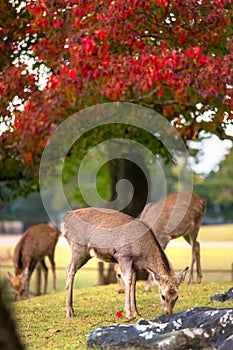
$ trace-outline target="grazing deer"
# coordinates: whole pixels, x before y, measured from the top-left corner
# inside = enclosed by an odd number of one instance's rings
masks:
[[[202,278],[202,273],[200,259],[200,244],[196,241],[202,218],[205,212],[205,202],[201,197],[196,194],[188,192],[182,192],[180,193],[173,193],[155,203],[148,203],[145,207],[140,216],[140,220],[146,222],[152,229],[163,250],[165,249],[170,240],[183,236],[186,241],[192,246],[192,259],[189,279],[187,283],[193,283],[193,271],[194,265],[196,262],[197,272],[197,282],[200,283]],[[117,264],[114,269],[116,274],[119,288],[119,293],[124,292],[123,282],[121,278],[121,272],[120,268]],[[149,291],[152,278],[150,273],[144,290],[145,292]],[[174,220],[175,223],[173,227],[169,227],[170,223],[169,220]]]
[[[29,284],[31,276],[38,262],[41,266],[44,273],[44,288],[43,293],[46,294],[47,289],[48,269],[45,263],[44,259],[47,255],[51,263],[53,276],[53,291],[56,291],[56,279],[54,255],[55,249],[60,233],[58,230],[46,224],[39,224],[29,228],[21,237],[15,248],[13,256],[13,262],[15,269],[15,274],[13,277],[8,271],[8,277],[15,294],[15,299],[27,299],[29,296]]]
[[[194,193],[184,192],[179,193],[173,193],[155,203],[148,203],[141,214],[140,219],[146,222],[151,227],[164,251],[170,240],[183,236],[186,241],[192,246],[192,258],[189,278],[188,283],[193,283],[193,273],[194,265],[196,262],[197,276],[197,283],[200,283],[202,279],[202,272],[200,258],[200,245],[197,238],[202,218],[205,212],[206,207],[205,202],[200,196]],[[178,223],[170,229],[169,227],[169,219],[171,219]]]
[[[151,273],[155,281],[159,286],[160,297],[165,313],[172,313],[173,308],[178,297],[178,287],[184,280],[188,267],[177,276],[174,275],[174,272],[165,254],[151,230],[146,224],[123,213],[114,210],[95,208],[85,208],[68,212],[62,224],[62,231],[71,247],[72,256],[71,261],[67,268],[66,285],[67,290],[66,311],[67,317],[74,317],[73,302],[73,283],[76,272],[91,258],[94,256],[106,262],[118,262],[120,266],[126,290],[125,303],[126,318],[132,318],[138,315],[135,296],[136,270],[146,270]]]

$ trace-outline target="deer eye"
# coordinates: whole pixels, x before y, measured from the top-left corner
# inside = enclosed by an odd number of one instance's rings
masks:
[[[163,295],[161,295],[162,298],[165,302],[165,296]]]
[[[178,296],[174,299],[175,303],[177,301],[179,297]]]

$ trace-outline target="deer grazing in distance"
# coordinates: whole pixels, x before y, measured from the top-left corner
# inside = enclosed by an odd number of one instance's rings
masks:
[[[15,298],[20,300],[29,298],[29,285],[31,276],[37,264],[40,264],[44,274],[44,286],[43,293],[46,294],[47,289],[48,269],[45,263],[45,258],[47,255],[52,265],[53,283],[53,291],[56,291],[56,276],[54,256],[56,246],[60,233],[60,231],[46,224],[38,224],[27,229],[18,242],[14,250],[13,258],[13,262],[15,270],[15,274],[14,276],[8,272],[8,278],[15,294]]]
[[[160,297],[165,313],[172,313],[173,308],[178,297],[178,290],[179,286],[184,280],[188,267],[176,276],[164,252],[161,248],[151,229],[144,223],[125,214],[114,210],[98,208],[84,208],[68,212],[63,220],[62,231],[71,247],[72,258],[70,263],[67,267],[66,286],[67,290],[66,311],[67,317],[74,317],[73,302],[73,283],[76,272],[90,259],[94,256],[106,262],[115,262],[119,264],[124,282],[126,291],[125,300],[125,309],[126,317],[130,319],[138,315],[135,296],[136,270],[146,270],[151,273],[159,288]]]
[[[192,246],[192,258],[189,278],[188,283],[193,283],[193,273],[194,265],[196,262],[197,274],[197,282],[200,283],[202,278],[202,274],[200,258],[200,245],[197,241],[198,232],[200,227],[202,218],[205,212],[206,207],[205,202],[199,195],[189,192],[182,192],[178,193],[173,193],[154,203],[148,203],[145,207],[140,216],[140,220],[146,223],[150,226],[161,246],[164,251],[170,240],[183,236],[186,241]],[[121,270],[117,264],[114,268],[118,284],[118,292],[120,293],[124,292],[123,283],[121,279]],[[150,274],[144,289],[145,292],[149,291],[152,278]],[[171,226],[169,220],[174,220],[175,224]]]

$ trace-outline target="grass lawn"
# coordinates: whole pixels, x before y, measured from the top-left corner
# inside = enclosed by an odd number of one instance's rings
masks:
[[[50,295],[32,298],[26,301],[22,301],[14,304],[15,314],[17,321],[20,334],[22,339],[26,345],[26,350],[46,350],[63,349],[67,350],[80,349],[87,349],[87,335],[93,330],[98,327],[115,323],[129,323],[125,318],[120,319],[116,316],[116,312],[120,311],[124,314],[123,308],[124,304],[124,295],[117,293],[116,285],[108,285],[110,286],[91,287],[74,290],[74,308],[77,316],[68,320],[65,316],[65,292],[57,293],[51,297]],[[190,308],[199,306],[220,307],[232,307],[232,301],[224,303],[216,302],[210,302],[210,296],[217,292],[222,292],[227,290],[233,285],[230,283],[209,283],[197,284],[191,285],[183,284],[180,288],[179,299],[176,304],[174,312],[178,312]],[[155,288],[149,293],[143,293],[143,282],[137,282],[137,301],[138,309],[142,317],[149,320],[163,313],[158,294],[157,288]],[[129,321],[134,324],[137,320]]]
[[[28,350],[51,350],[58,349],[62,350],[87,349],[87,335],[97,327],[117,323],[128,323],[127,319],[120,319],[116,316],[116,312],[120,311],[124,314],[123,310],[124,304],[124,295],[117,293],[117,284],[97,287],[97,267],[98,261],[94,259],[90,260],[76,275],[74,287],[74,307],[77,317],[70,319],[65,318],[65,266],[70,262],[70,247],[57,246],[55,259],[58,267],[57,273],[58,287],[58,293],[34,298],[16,303],[12,303],[17,321],[20,334]],[[176,304],[174,312],[178,312],[193,307],[200,306],[223,307],[232,307],[232,302],[222,303],[210,302],[210,296],[217,292],[227,291],[232,285],[229,273],[222,274],[205,275],[203,284],[188,286],[185,282],[180,289],[180,297]],[[201,248],[202,269],[216,269],[229,270],[233,261],[232,248],[211,247],[205,246]],[[139,312],[144,319],[152,319],[163,312],[158,295],[157,288],[153,288],[151,293],[143,293],[144,282],[138,281],[137,286],[137,299]],[[223,241],[227,242],[232,241],[233,224],[224,226],[202,226],[199,237],[200,242]],[[188,244],[183,246],[168,246],[166,252],[175,269],[182,269],[186,266],[190,266],[191,254],[191,248]],[[7,270],[13,271],[12,260],[1,262],[0,274],[3,278]],[[6,248],[0,248],[0,256],[4,256]],[[49,283],[49,291],[51,291],[51,277]],[[175,241],[183,241],[182,238]],[[12,251],[14,247],[8,247]]]

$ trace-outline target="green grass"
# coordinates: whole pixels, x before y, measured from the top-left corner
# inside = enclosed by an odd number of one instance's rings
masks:
[[[119,319],[115,315],[118,310],[123,313],[124,295],[117,293],[117,285],[95,287],[97,280],[97,271],[91,269],[97,269],[97,260],[93,259],[78,272],[75,279],[74,292],[74,307],[77,317],[70,319],[65,318],[65,267],[70,261],[70,248],[57,246],[55,259],[58,266],[63,268],[57,270],[58,288],[59,293],[34,298],[13,304],[19,331],[22,339],[26,345],[26,350],[51,350],[58,349],[62,350],[87,349],[87,335],[97,327],[117,323],[128,323],[127,319]],[[178,312],[193,307],[201,306],[222,307],[232,307],[232,302],[222,303],[210,302],[210,297],[213,293],[226,291],[231,287],[230,274],[223,274],[205,275],[203,284],[188,286],[185,282],[180,289],[180,297],[176,304],[174,312]],[[157,288],[153,288],[152,292],[147,294],[143,293],[143,282],[137,282],[137,301],[139,312],[144,319],[151,319],[163,313],[158,295]],[[202,247],[201,253],[203,269],[230,269],[232,261],[232,248],[210,248]],[[222,226],[203,226],[200,231],[199,238],[200,242],[211,241],[232,241],[233,224]],[[166,252],[175,269],[182,269],[186,266],[190,266],[191,254],[191,249],[188,244],[184,247],[167,247]],[[13,272],[12,261],[5,261],[0,264],[12,265],[11,272]],[[6,268],[1,268],[1,274],[5,277]],[[5,249],[0,248],[0,256],[4,255]],[[50,271],[49,286],[51,292],[51,273]]]
[[[138,320],[128,322],[125,318],[120,319],[116,316],[116,312],[120,311],[124,314],[123,308],[124,302],[124,294],[117,294],[117,286],[115,284],[107,286],[85,288],[74,290],[74,308],[77,316],[68,320],[65,316],[65,292],[60,292],[52,296],[50,295],[32,298],[28,300],[16,303],[14,309],[20,335],[28,350],[50,350],[58,349],[62,350],[87,349],[87,335],[93,330],[98,327],[115,323],[134,323]],[[221,303],[219,302],[210,302],[210,296],[217,292],[222,292],[227,290],[233,285],[230,283],[205,283],[198,285],[191,285],[183,284],[180,288],[180,297],[176,304],[174,312],[178,312],[190,308],[199,306],[220,307],[232,307],[232,302]],[[157,288],[155,288],[149,293],[143,293],[143,282],[137,282],[137,304],[140,315],[145,319],[151,319],[163,313],[158,294]]]

